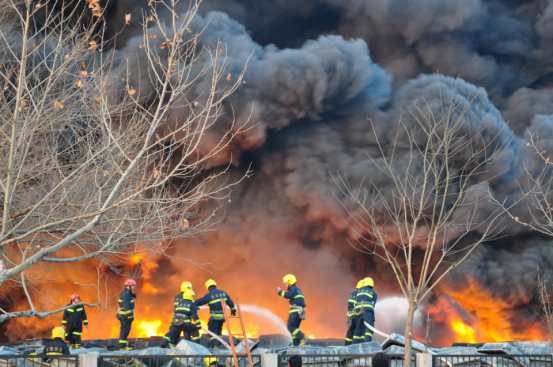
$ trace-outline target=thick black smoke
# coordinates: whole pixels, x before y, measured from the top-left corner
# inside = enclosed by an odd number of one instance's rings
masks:
[[[221,229],[229,246],[252,249],[253,253],[243,256],[254,261],[256,250],[268,256],[274,251],[285,251],[292,259],[279,267],[283,273],[298,272],[314,287],[323,274],[344,274],[343,266],[360,254],[348,248],[345,238],[356,238],[344,221],[347,217],[333,193],[338,191],[328,172],[344,172],[353,183],[368,176],[382,187],[388,187],[389,181],[366,156],[366,152],[377,153],[375,135],[385,144],[391,144],[400,115],[407,125],[415,123],[407,108],[424,99],[436,112],[442,99],[447,100],[454,94],[459,101],[468,101],[476,96],[467,114],[466,132],[485,129],[485,139],[497,138],[506,148],[474,185],[478,193],[492,192],[498,200],[515,200],[519,196],[517,184],[526,173],[541,171],[541,163],[526,144],[530,132],[540,131],[540,148],[551,149],[553,141],[553,81],[551,65],[552,47],[553,2],[539,1],[518,2],[473,0],[460,2],[427,1],[371,0],[360,2],[336,0],[300,1],[227,1],[205,0],[194,23],[195,31],[207,26],[202,36],[202,45],[209,46],[222,42],[228,52],[229,72],[236,76],[248,61],[244,84],[227,102],[227,112],[232,107],[239,125],[250,117],[256,126],[238,138],[227,152],[211,165],[216,166],[228,162],[232,154],[235,174],[240,176],[252,161],[257,174],[236,188]],[[482,246],[435,294],[461,294],[469,278],[497,297],[509,301],[512,307],[502,310],[508,312],[533,307],[536,301],[535,291],[536,263],[548,271],[553,263],[550,251],[552,240],[539,237],[506,218],[502,230],[508,237]],[[376,260],[347,271],[341,282],[333,281],[332,292],[338,298],[345,297],[356,279],[369,273],[388,286],[380,292],[387,294],[395,292],[393,275]],[[300,260],[314,249],[332,253],[345,258],[331,265],[313,266],[312,273],[306,272]],[[119,49],[124,54],[137,53],[143,35],[133,38],[129,27],[126,45]],[[218,122],[222,132],[230,125],[233,115],[229,113]],[[496,208],[491,203],[477,210],[482,219]],[[205,246],[214,246],[220,236],[206,237]],[[523,205],[517,214],[522,221],[530,218]],[[199,83],[191,93],[201,95],[207,84]],[[178,123],[182,111],[175,111],[172,118]],[[332,310],[339,312],[340,305],[332,301]],[[526,320],[533,321],[533,314],[526,311]],[[289,241],[293,246],[283,246],[281,241]],[[264,286],[254,285],[262,294]]]
[[[252,163],[257,174],[235,187],[220,231],[207,236],[199,249],[189,243],[177,249],[181,256],[193,257],[208,248],[210,256],[218,252],[220,270],[205,277],[223,277],[234,293],[256,294],[261,298],[274,296],[267,282],[279,283],[279,277],[290,272],[299,276],[307,295],[310,289],[318,290],[316,318],[333,330],[342,330],[342,319],[328,316],[343,311],[344,301],[358,279],[371,274],[377,281],[376,291],[385,296],[396,293],[395,280],[385,264],[353,250],[346,241],[356,237],[345,222],[347,215],[334,195],[337,189],[328,172],[344,172],[353,183],[368,177],[385,189],[389,183],[365,153],[377,153],[376,139],[391,146],[399,117],[408,125],[414,122],[407,109],[423,99],[437,110],[440,103],[439,86],[445,100],[453,94],[462,102],[476,97],[469,108],[466,129],[486,130],[487,138],[496,137],[506,148],[474,186],[480,193],[492,192],[499,201],[517,199],[517,178],[541,170],[541,163],[526,144],[530,132],[540,132],[540,149],[553,149],[553,1],[473,0],[456,1],[400,0],[204,0],[193,24],[193,31],[206,27],[201,41],[206,47],[222,42],[227,51],[229,74],[236,77],[248,61],[244,84],[227,100],[226,113],[218,123],[219,131],[206,138],[206,149],[231,125],[234,110],[238,127],[250,117],[255,127],[238,137],[224,154],[211,162],[211,168],[233,161],[231,176],[240,177]],[[502,311],[520,315],[531,323],[535,302],[536,263],[549,273],[553,267],[553,240],[541,237],[505,218],[503,239],[483,245],[437,289],[436,297],[445,294],[457,296],[462,306],[469,281],[477,282],[491,296],[507,301]],[[131,12],[131,22],[117,39],[116,47],[122,55],[141,56],[142,28],[138,23],[147,2],[139,0],[111,0],[107,18],[109,31],[116,33],[124,25],[124,14]],[[170,121],[178,125],[187,112],[175,110]],[[202,95],[208,80],[195,86],[191,94]],[[186,269],[174,269],[175,279],[189,276]],[[492,204],[478,210],[482,217],[495,209]],[[522,221],[530,218],[524,206],[517,214]],[[132,71],[132,77],[148,74]],[[514,317],[509,327],[517,328]],[[142,79],[141,88],[149,82]]]

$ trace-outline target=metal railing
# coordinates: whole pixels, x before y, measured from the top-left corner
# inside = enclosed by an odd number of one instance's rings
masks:
[[[42,354],[37,355],[0,355],[0,367],[78,367],[78,355],[69,355],[53,356]]]
[[[495,354],[491,355],[433,355],[433,367],[553,367],[552,360],[552,355],[518,355]]]
[[[227,355],[98,355],[98,367],[189,367],[230,367],[234,366],[232,353]],[[249,367],[248,357],[244,354],[237,355],[238,367]],[[258,355],[252,355],[252,362],[255,367],[261,367],[261,357]]]
[[[327,354],[323,355],[319,354],[298,354],[302,359],[302,366],[311,367],[365,367],[372,366],[372,359],[374,354],[367,355],[357,354]],[[394,355],[390,354],[390,367],[404,367],[404,355]],[[278,367],[288,367],[288,359],[294,354],[282,354],[278,356]],[[413,355],[410,366],[415,367],[415,356]]]

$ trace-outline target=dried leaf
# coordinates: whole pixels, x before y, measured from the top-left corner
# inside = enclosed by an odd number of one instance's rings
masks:
[[[136,92],[136,90],[132,87],[130,87],[129,91],[128,91],[130,95],[134,95]]]
[[[229,199],[228,202],[231,203],[231,199]]]
[[[36,7],[37,9],[41,7],[42,5],[40,2],[36,4]]]
[[[64,105],[59,102],[56,100],[54,104],[56,109],[60,109],[64,108]]]
[[[519,217],[518,216],[514,218],[516,219],[514,220],[519,221]]]
[[[228,83],[229,82],[231,81],[231,73],[229,73],[226,79]]]
[[[93,40],[89,42],[89,50],[96,50],[97,46],[97,42],[94,40]]]
[[[81,73],[83,76],[87,76],[88,75],[87,71],[81,71]]]
[[[81,140],[81,138],[79,136],[77,140],[79,143]]]
[[[189,223],[187,219],[185,218],[184,218],[181,223],[182,227],[185,228],[189,227]]]
[[[142,44],[140,44],[139,47],[141,49],[145,46]]]
[[[99,0],[86,0],[87,3],[91,4],[95,4],[99,3]]]
[[[149,33],[148,38],[153,39],[157,38],[156,37],[156,35],[150,34]]]
[[[122,78],[122,82],[126,81],[124,80],[126,79]]]
[[[148,17],[148,21],[153,21],[153,15],[151,15]]]
[[[101,99],[99,97],[95,97],[95,100],[99,102],[101,102]]]
[[[163,49],[167,48],[167,42],[163,42],[160,46],[161,49]]]
[[[128,26],[130,24],[131,14],[125,14],[125,22]]]
[[[82,68],[85,68],[85,63],[83,62],[80,64]]]
[[[102,14],[101,10],[94,10],[92,13],[93,16],[97,17],[101,17],[102,15]]]
[[[82,87],[84,86],[81,80],[78,80],[76,84],[75,83],[74,87],[84,88]]]
[[[167,39],[166,43],[167,41],[167,44],[173,45],[173,40],[171,39]]]

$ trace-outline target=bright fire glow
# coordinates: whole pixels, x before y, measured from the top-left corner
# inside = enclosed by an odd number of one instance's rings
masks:
[[[160,335],[160,331],[158,331],[162,324],[162,320],[156,320],[150,322],[144,321],[140,321],[138,324],[138,331],[137,336],[140,337],[150,337]]]
[[[452,320],[451,327],[456,334],[456,341],[463,343],[476,343],[475,332],[473,328],[467,325],[461,320]]]

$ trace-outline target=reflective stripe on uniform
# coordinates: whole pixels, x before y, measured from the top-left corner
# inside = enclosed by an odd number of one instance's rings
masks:
[[[355,339],[364,339],[363,336],[356,336],[352,337]]]
[[[348,302],[351,303],[356,303],[356,300],[352,299],[348,299]]]
[[[169,341],[172,339],[166,336],[163,337],[163,338]]]
[[[66,324],[67,322],[68,321],[64,320],[63,319],[62,324]]]
[[[83,321],[86,325],[88,322],[88,320],[83,320]]]
[[[124,343],[125,344],[129,342],[126,340],[119,340],[119,343]]]
[[[297,329],[293,332],[292,331],[292,336],[294,336],[301,330],[299,328]]]
[[[374,306],[371,304],[364,304],[362,305],[356,305],[355,308],[357,309],[363,307],[373,308],[374,310]]]
[[[130,302],[130,303],[134,303],[134,299],[133,298]]]
[[[213,304],[219,302],[221,302],[222,298],[218,299],[216,299],[209,302],[209,304]],[[225,302],[227,299],[228,298],[224,298]]]
[[[122,311],[117,311],[121,314],[126,314],[124,315],[132,313],[132,310],[124,311],[120,310]]]
[[[46,353],[46,355],[63,355],[63,353],[55,352],[50,352]]]
[[[85,309],[83,308],[78,308],[77,311],[82,311]]]
[[[82,335],[82,332],[71,332],[75,335]]]
[[[210,341],[217,338],[213,337],[210,337],[209,339]]]
[[[354,340],[351,338],[347,338],[346,336],[345,340],[350,342]]]
[[[293,313],[301,311],[298,309],[291,309],[289,312],[289,313]]]
[[[177,311],[180,310],[190,311],[190,308],[184,307],[177,307],[176,309]]]
[[[372,337],[373,335],[373,333],[367,332],[365,334],[366,337],[367,335]]]
[[[200,339],[199,335],[198,337],[192,337],[192,340],[196,340]]]
[[[364,295],[365,295],[371,298],[372,300],[373,296],[372,294],[363,292],[364,293],[358,293],[357,296]]]
[[[180,302],[174,302],[174,305],[176,305]]]
[[[74,312],[74,310],[72,309],[67,309],[68,312]]]
[[[297,295],[293,298],[295,299],[300,298],[304,298],[304,296],[300,294]]]
[[[284,297],[285,293],[284,291],[280,291],[279,294],[280,296]]]

